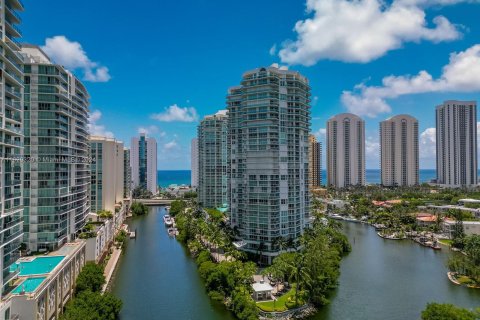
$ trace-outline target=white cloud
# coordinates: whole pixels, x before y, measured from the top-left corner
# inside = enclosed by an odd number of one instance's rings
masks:
[[[319,129],[315,132],[313,133],[317,139],[324,139],[326,136],[326,128],[321,128]]]
[[[368,136],[365,141],[365,153],[366,167],[369,168],[377,168],[379,164],[380,160],[379,161],[380,153],[380,148],[379,137],[377,136]]]
[[[292,64],[313,65],[323,59],[365,63],[383,56],[389,51],[400,48],[404,43],[425,41],[438,42],[455,40],[461,37],[461,33],[448,19],[442,16],[433,17],[433,27],[428,27],[429,23],[426,19],[426,8],[435,5],[443,5],[465,2],[467,0],[393,0],[390,4],[383,0],[306,0],[307,12],[311,17],[298,21],[294,28],[298,38],[294,41],[286,41],[279,53],[282,62]]]
[[[64,36],[54,36],[54,37],[46,39],[45,45],[40,48],[56,63],[57,63],[72,71],[80,69],[84,72],[84,80],[92,82],[105,82],[109,81],[111,77],[108,68],[90,60],[86,53],[79,42],[71,41]]]
[[[107,131],[104,125],[101,125],[97,123],[101,118],[103,114],[98,110],[94,110],[96,111],[91,112],[89,116],[89,120],[88,127],[90,135],[101,136],[111,138],[115,137],[114,136],[114,135],[111,131]]]
[[[156,135],[158,134],[160,137],[164,137],[166,136],[166,132],[160,130],[157,126],[153,125],[151,125],[147,127],[139,127],[137,131],[138,131],[139,134]]]
[[[420,159],[435,160],[436,152],[436,128],[428,128],[420,134],[419,145],[419,155]]]
[[[350,112],[360,115],[364,115],[370,117],[375,117],[379,114],[392,112],[386,100],[393,99],[403,95],[437,92],[474,92],[480,90],[480,43],[462,52],[451,54],[449,64],[443,67],[442,75],[436,80],[433,76],[424,70],[413,76],[409,75],[399,76],[388,76],[382,79],[382,86],[368,86],[363,83],[356,85],[353,91],[344,91],[341,98],[342,102]]]
[[[272,56],[276,55],[277,51],[277,47],[275,43],[269,50],[269,54]]]
[[[175,104],[167,108],[165,108],[165,112],[151,115],[151,118],[154,119],[165,122],[176,122],[174,121],[183,122],[194,122],[198,120],[198,115],[196,109],[192,107],[186,107],[182,108]]]
[[[167,150],[169,150],[176,149],[178,146],[177,142],[174,140],[173,140],[169,142],[164,145],[164,149]]]

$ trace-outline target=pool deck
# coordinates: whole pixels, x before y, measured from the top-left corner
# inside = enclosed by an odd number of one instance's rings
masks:
[[[35,278],[28,278],[17,286],[12,292],[12,294],[16,294],[29,293],[34,292],[41,284],[46,278],[47,277],[37,277]]]
[[[51,273],[65,258],[62,254],[61,256],[55,255],[57,256],[44,256],[28,257],[19,259],[16,264],[19,265],[20,270],[19,277],[26,277],[36,275],[42,275]]]

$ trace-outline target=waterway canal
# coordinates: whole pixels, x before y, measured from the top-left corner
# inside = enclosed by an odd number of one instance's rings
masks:
[[[422,247],[408,240],[402,241],[385,240],[378,237],[373,228],[359,224],[344,223],[344,230],[352,244],[353,250],[342,262],[339,288],[332,293],[331,303],[320,311],[312,320],[404,320],[419,319],[420,313],[427,302],[433,301],[453,303],[465,307],[480,306],[480,291],[456,286],[450,283],[446,276],[447,249],[436,251]],[[212,303],[206,294],[195,264],[180,244],[174,239],[168,237],[163,222],[163,207],[150,208],[150,215],[130,220],[131,230],[137,230],[137,239],[129,241],[125,254],[120,260],[112,291],[123,300],[124,304],[120,320],[158,319],[167,320],[211,320],[224,319],[229,320],[235,318],[223,306]]]

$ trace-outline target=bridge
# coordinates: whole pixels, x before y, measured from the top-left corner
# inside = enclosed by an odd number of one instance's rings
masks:
[[[164,199],[134,199],[133,201],[137,202],[142,203],[148,206],[154,206],[169,205],[176,200]]]

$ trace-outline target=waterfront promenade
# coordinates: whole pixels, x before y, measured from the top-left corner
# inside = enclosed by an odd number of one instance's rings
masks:
[[[105,267],[104,272],[105,279],[106,281],[102,289],[102,293],[104,293],[109,287],[109,285],[112,279],[112,277],[122,252],[122,248],[117,248],[113,245],[113,251],[107,264]]]

